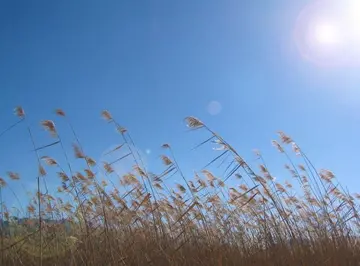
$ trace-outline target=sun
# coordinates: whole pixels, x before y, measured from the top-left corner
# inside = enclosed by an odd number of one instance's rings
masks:
[[[296,44],[302,57],[319,65],[331,66],[350,65],[360,65],[360,0],[343,0],[339,1],[321,0],[314,0],[303,8],[298,17],[294,32]]]
[[[339,37],[339,33],[337,29],[333,24],[325,22],[319,22],[315,24],[314,35],[314,37],[317,43],[325,45],[330,44],[334,44],[338,43],[340,39]]]

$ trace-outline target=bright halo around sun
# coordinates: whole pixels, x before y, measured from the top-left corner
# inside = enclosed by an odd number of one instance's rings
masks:
[[[324,0],[313,2],[302,10],[298,18],[295,29],[295,40],[300,52],[303,57],[319,65],[351,65],[355,64],[360,65],[360,0]]]

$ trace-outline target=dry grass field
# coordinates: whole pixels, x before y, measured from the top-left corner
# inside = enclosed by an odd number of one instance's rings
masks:
[[[41,121],[41,126],[51,134],[54,141],[50,144],[64,154],[67,163],[61,166],[57,159],[46,156],[47,147],[37,147],[34,140],[34,156],[37,156],[39,172],[37,180],[37,190],[25,209],[27,221],[20,223],[13,220],[10,208],[2,203],[1,210],[2,223],[0,265],[93,265],[173,265],[182,266],[186,265],[221,266],[229,265],[260,266],[267,265],[290,266],[297,265],[308,266],[327,265],[335,266],[360,265],[360,246],[359,237],[360,221],[358,212],[360,195],[350,195],[341,185],[331,171],[316,169],[301,148],[288,136],[280,132],[278,141],[273,141],[274,146],[287,161],[285,167],[288,172],[288,181],[281,182],[274,178],[261,153],[257,152],[259,167],[253,168],[246,161],[229,143],[199,120],[192,117],[185,118],[190,130],[200,130],[209,135],[200,145],[216,144],[218,148],[218,154],[205,169],[188,176],[184,174],[170,145],[164,143],[162,156],[163,172],[156,174],[149,173],[135,148],[129,132],[116,121],[108,111],[103,111],[102,116],[106,122],[117,129],[122,143],[113,150],[124,149],[127,157],[134,158],[133,170],[127,174],[118,175],[113,166],[124,158],[111,162],[97,162],[87,154],[76,133],[76,127],[62,110],[57,109],[58,119],[65,119],[76,141],[73,146],[73,154],[69,154],[53,121],[47,120]],[[0,181],[0,190],[2,194],[15,182],[21,182],[21,177],[15,172],[8,172]],[[58,179],[59,187],[55,196],[44,189],[44,183],[49,178]],[[29,138],[33,139],[33,132],[27,125],[27,119],[23,108],[17,107],[16,114],[27,130]],[[220,178],[210,171],[212,165],[222,163],[226,174]],[[182,181],[170,187],[164,180],[170,180],[176,174]],[[84,165],[84,169],[73,169],[73,160]],[[57,177],[47,174],[49,168],[56,169]],[[64,219],[69,226],[65,226]]]

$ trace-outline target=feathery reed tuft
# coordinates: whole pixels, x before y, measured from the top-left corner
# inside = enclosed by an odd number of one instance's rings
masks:
[[[56,108],[55,113],[59,116],[65,117],[66,116],[65,112],[61,109],[57,109]]]
[[[204,126],[204,125],[201,121],[194,117],[188,117],[184,120],[186,120],[187,124],[188,127],[194,129],[198,129]]]
[[[25,117],[25,113],[22,107],[18,106],[19,107],[16,107],[14,111],[16,116],[20,117],[18,118],[23,118]]]
[[[41,123],[41,124],[44,128],[44,129],[48,131],[52,136],[57,137],[57,134],[54,122],[50,120],[43,120]]]

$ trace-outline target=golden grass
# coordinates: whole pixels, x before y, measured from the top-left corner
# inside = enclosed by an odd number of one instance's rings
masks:
[[[185,118],[191,130],[202,130],[211,136],[198,146],[211,142],[218,146],[219,155],[207,165],[207,169],[188,177],[183,173],[169,144],[163,144],[164,154],[160,157],[165,169],[157,175],[148,172],[128,131],[117,123],[109,111],[103,111],[102,116],[109,124],[113,124],[120,134],[123,143],[108,153],[122,149],[126,150],[125,155],[112,162],[97,163],[86,153],[64,111],[58,109],[54,112],[62,119],[66,119],[76,139],[73,149],[75,159],[84,161],[85,169],[74,170],[54,122],[50,120],[42,120],[41,125],[57,140],[51,144],[37,148],[31,129],[27,127],[39,164],[38,188],[26,209],[30,219],[23,224],[19,224],[12,220],[10,210],[5,204],[1,204],[1,216],[4,221],[1,232],[1,265],[190,265],[332,265],[337,266],[360,265],[359,218],[359,194],[351,196],[341,186],[332,172],[328,170],[317,171],[299,146],[283,132],[279,132],[279,141],[271,141],[276,149],[289,160],[285,167],[299,188],[295,188],[289,181],[280,182],[273,176],[260,152],[255,152],[259,162],[259,170],[251,168],[231,145],[195,117]],[[49,146],[59,146],[66,159],[67,169],[62,168],[57,160],[44,154]],[[120,177],[113,166],[126,157],[131,157],[134,163],[133,170]],[[0,202],[2,193],[10,187],[11,182],[21,182],[20,174],[9,171],[7,179],[0,177]],[[48,178],[59,178],[58,191],[52,195],[40,185]],[[218,177],[211,172],[211,165],[219,161],[226,171],[223,177]],[[25,111],[17,106],[15,113],[21,121],[26,121]],[[183,182],[173,182],[172,186],[163,180],[171,180],[173,175],[179,175]],[[45,171],[47,167],[56,168],[57,177],[51,176]],[[50,223],[49,219],[59,221],[64,218],[69,224]],[[297,156],[302,164],[296,165],[291,155]]]

